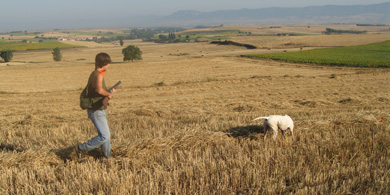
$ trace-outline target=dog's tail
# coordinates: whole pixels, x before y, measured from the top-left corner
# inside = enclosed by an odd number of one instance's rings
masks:
[[[269,119],[269,117],[259,117],[254,119],[251,121],[255,121],[261,119]]]

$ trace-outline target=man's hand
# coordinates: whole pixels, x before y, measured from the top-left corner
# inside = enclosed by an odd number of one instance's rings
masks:
[[[109,108],[108,107],[108,100],[110,99],[109,96],[107,96],[103,98],[102,103],[105,109]]]
[[[108,100],[112,98],[113,93],[117,92],[115,91],[117,90],[113,87],[114,88],[111,88],[106,92],[110,93],[105,97],[104,97],[102,101],[103,105],[105,108],[106,110],[108,106]],[[118,86],[121,82],[120,81],[114,86]]]
[[[105,108],[106,110],[108,107],[108,101],[112,98],[113,92],[114,94],[116,90],[114,89],[116,88],[112,88],[112,89],[108,91],[110,92],[108,96],[104,97],[102,101],[103,105]]]

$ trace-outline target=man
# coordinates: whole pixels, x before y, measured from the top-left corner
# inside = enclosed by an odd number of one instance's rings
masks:
[[[92,100],[93,103],[91,107],[87,109],[88,117],[90,118],[97,130],[98,134],[97,136],[93,138],[82,144],[77,145],[75,149],[77,155],[79,159],[83,158],[85,153],[98,147],[101,146],[102,153],[103,157],[107,158],[111,157],[110,132],[106,117],[106,113],[105,111],[106,107],[103,102],[107,99],[111,99],[115,89],[111,92],[107,90],[104,79],[104,76],[111,63],[111,59],[109,55],[105,53],[100,53],[96,55],[95,62],[95,70],[91,74],[89,78],[87,87],[88,95]]]

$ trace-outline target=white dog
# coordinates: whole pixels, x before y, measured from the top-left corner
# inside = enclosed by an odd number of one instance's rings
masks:
[[[292,118],[287,115],[283,116],[279,115],[271,115],[268,117],[260,117],[253,119],[253,121],[261,119],[264,119],[263,126],[264,124],[264,129],[265,133],[264,138],[265,139],[268,130],[272,129],[273,133],[274,131],[273,139],[275,140],[277,136],[278,130],[279,128],[285,138],[284,130],[285,131],[288,129],[290,129],[293,135],[294,124]]]

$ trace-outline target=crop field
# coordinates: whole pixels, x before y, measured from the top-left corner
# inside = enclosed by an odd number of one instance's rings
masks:
[[[367,45],[357,46],[344,47],[340,47],[321,49],[317,49],[298,52],[279,53],[265,54],[256,54],[246,55],[246,57],[255,58],[262,58],[298,63],[307,63],[327,65],[347,66],[351,66],[376,67],[390,67],[390,55],[388,55],[390,52],[390,41],[384,41],[386,42],[375,43]]]
[[[304,50],[323,47],[362,45],[390,40],[390,36],[375,26],[377,34],[355,35],[309,35],[301,37],[287,37],[243,36],[230,38],[236,42],[266,45],[249,51],[243,47],[215,45],[208,42],[160,44],[137,40],[129,41],[122,47],[117,44],[70,41],[63,42],[85,47],[62,50],[63,61],[54,63],[50,50],[15,51],[12,62],[0,63],[0,179],[0,194],[390,194],[390,69],[386,68],[327,66],[284,62],[265,59],[243,58],[239,55],[299,51],[302,45],[306,46]],[[122,84],[114,95],[106,114],[110,127],[113,158],[101,161],[99,149],[93,150],[82,160],[77,159],[73,149],[76,144],[87,141],[98,133],[84,111],[79,108],[79,96],[94,68],[94,56],[100,52],[107,52],[114,59],[105,77],[108,87],[121,80]],[[294,133],[286,132],[286,139],[279,133],[276,141],[269,135],[264,139],[264,129],[261,121],[251,121],[257,117],[275,114],[291,116],[295,124]],[[143,52],[143,61],[123,62],[122,49],[128,45],[137,45]],[[270,29],[260,26],[244,26],[239,30],[265,33]],[[288,26],[275,30],[290,32],[306,32],[309,28]],[[322,27],[310,27],[311,32]]]
[[[75,45],[67,44],[60,42],[56,41],[52,41],[34,42],[30,43],[18,42],[4,42],[0,41],[0,51],[3,50],[29,50],[48,49],[53,49],[57,47],[60,48],[72,48],[81,47]]]

